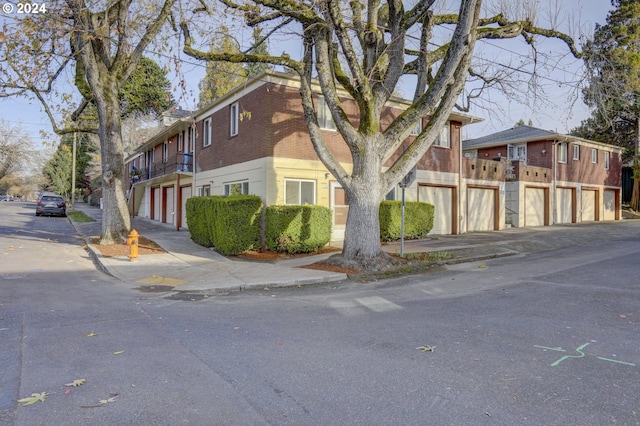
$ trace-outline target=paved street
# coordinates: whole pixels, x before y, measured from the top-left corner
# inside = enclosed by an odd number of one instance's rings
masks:
[[[134,285],[98,272],[66,218],[35,218],[29,208],[0,206],[0,360],[4,367],[0,376],[0,423],[23,425],[58,424],[286,424],[297,425],[360,424],[365,425],[480,424],[564,425],[569,424],[640,424],[640,337],[640,297],[638,224],[609,224],[626,227],[621,236],[593,243],[451,265],[439,272],[365,284],[346,281],[306,287],[195,296],[173,292],[143,293]],[[45,401],[24,407],[15,400],[39,392],[51,393]],[[63,385],[83,377],[87,383],[71,388]],[[582,233],[597,234],[585,225]]]

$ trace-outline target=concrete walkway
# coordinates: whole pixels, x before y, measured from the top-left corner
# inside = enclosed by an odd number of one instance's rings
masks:
[[[176,231],[174,227],[138,217],[132,219],[132,229],[136,229],[141,235],[154,241],[168,252],[163,254],[142,255],[133,263],[125,256],[112,258],[102,256],[96,247],[89,244],[89,248],[95,255],[98,262],[111,275],[123,281],[142,286],[165,286],[179,292],[210,293],[223,293],[246,290],[298,286],[347,280],[346,274],[299,268],[326,258],[331,254],[318,255],[272,262],[256,262],[244,260],[232,260],[193,242],[188,231]],[[476,261],[511,255],[528,253],[625,238],[640,238],[640,220],[625,220],[616,222],[602,222],[562,225],[534,228],[511,228],[503,231],[474,233],[459,235],[437,236],[423,240],[404,242],[404,252],[446,252],[450,258],[447,263],[456,263]],[[101,209],[83,203],[76,203],[73,208],[94,218],[97,222],[81,223],[71,221],[79,234],[87,238],[101,234]],[[383,249],[389,253],[400,253],[401,248],[398,242],[384,245]]]

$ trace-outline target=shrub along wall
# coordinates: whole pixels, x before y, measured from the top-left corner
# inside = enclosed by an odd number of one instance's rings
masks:
[[[213,210],[214,197],[192,197],[186,200],[186,218],[187,224],[192,240],[198,244],[207,247],[213,247],[212,234],[209,228],[209,222],[207,219],[207,212]]]
[[[194,242],[209,247],[213,246],[223,255],[236,255],[251,249],[258,248],[260,239],[262,200],[256,196],[237,195],[239,196],[221,196],[193,197],[187,200],[187,224]]]
[[[405,202],[405,223],[404,236],[408,239],[414,239],[425,238],[433,228],[434,214],[434,206],[430,204],[421,202]],[[401,226],[402,206],[401,201],[383,201],[380,206],[379,215],[381,240],[386,241],[397,240],[401,238]]]
[[[332,222],[330,209],[322,206],[310,205],[270,206],[265,209],[265,242],[269,250],[290,253],[307,253],[316,251],[328,244],[331,237]]]

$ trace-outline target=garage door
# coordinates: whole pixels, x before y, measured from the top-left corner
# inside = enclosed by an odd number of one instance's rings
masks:
[[[603,195],[604,211],[604,215],[603,220],[616,220],[616,191],[612,190],[604,190]]]
[[[596,191],[590,190],[582,190],[582,200],[581,204],[582,214],[582,221],[595,221],[596,203]]]
[[[556,205],[557,217],[556,216],[557,223],[572,223],[573,201],[572,193],[572,189],[568,188],[558,188],[557,191],[556,201]]]
[[[164,209],[163,216],[163,222],[173,224],[175,225],[175,217],[174,212],[175,214],[174,206],[175,208],[174,192],[174,188],[175,187],[172,186],[163,188],[164,192],[165,200],[163,200]]]
[[[434,225],[430,234],[439,235],[445,235],[452,234],[453,230],[452,224],[453,198],[453,188],[425,186],[420,185],[418,191],[418,198],[420,202],[425,202],[434,205]]]
[[[467,219],[467,228],[468,232],[481,231],[490,231],[495,229],[495,190],[483,188],[468,188]]]
[[[157,187],[152,189],[153,193],[152,198],[152,209],[153,215],[152,219],[157,221],[161,220],[160,211],[161,204],[160,189],[161,188]]]
[[[525,189],[525,226],[527,227],[544,226],[545,224],[545,188],[529,188],[529,187]]]
[[[181,192],[181,223],[182,227],[187,228],[188,226],[186,218],[186,203],[188,199],[191,195],[191,186],[185,186],[180,188]]]

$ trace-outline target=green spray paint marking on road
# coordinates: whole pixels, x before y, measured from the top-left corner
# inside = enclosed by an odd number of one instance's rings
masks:
[[[582,358],[586,355],[582,350],[591,343],[585,343],[574,350],[581,355],[566,355],[553,362],[550,366],[554,367],[558,365],[562,362],[570,358]],[[605,361],[631,366],[636,366],[636,364],[628,362],[613,359],[602,357],[596,356],[596,358]],[[537,345],[533,346],[544,350],[548,350],[560,352],[568,352],[560,347],[555,347],[555,348]]]
[[[585,356],[584,352],[582,352],[582,349],[589,345],[589,343],[586,343],[581,346],[577,348],[576,347],[576,352],[581,353],[578,356],[566,355],[562,357],[550,365],[554,367],[558,365],[563,361],[570,358],[581,358]]]
[[[601,357],[597,357],[598,359],[615,363],[624,364],[622,365],[636,366],[636,364],[612,359]]]

